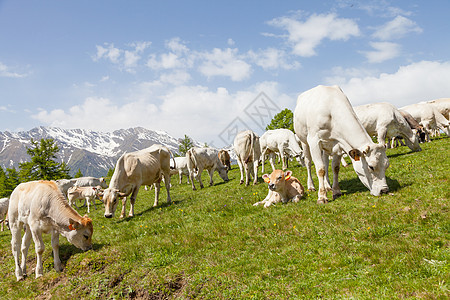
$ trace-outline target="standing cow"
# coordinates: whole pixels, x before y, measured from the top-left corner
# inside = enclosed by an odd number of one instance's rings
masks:
[[[141,185],[150,185],[154,184],[155,188],[155,198],[154,207],[158,205],[158,201],[160,190],[160,183],[163,176],[167,194],[167,202],[171,204],[170,191],[170,162],[171,152],[167,147],[157,144],[139,151],[123,154],[118,160],[116,164],[115,169],[108,188],[103,192],[103,199],[105,206],[105,212],[104,216],[107,218],[112,218],[117,207],[119,198],[123,198],[122,203],[121,219],[125,216],[126,197],[130,195],[130,206],[129,216],[134,217],[134,204]]]
[[[238,133],[235,138],[233,143],[234,151],[237,156],[237,161],[240,171],[240,184],[244,184],[244,171],[245,173],[245,185],[248,187],[251,175],[251,171],[253,168],[253,177],[254,179],[253,184],[257,184],[258,174],[258,167],[259,161],[261,154],[260,149],[259,136],[251,130],[247,130]]]
[[[266,131],[260,138],[261,155],[262,163],[262,172],[264,172],[265,158],[266,154],[269,155],[269,159],[273,172],[275,169],[274,163],[273,161],[275,152],[281,156],[283,170],[288,167],[287,161],[289,160],[286,158],[290,156],[295,157],[300,157],[302,153],[302,150],[299,145],[294,133],[288,129],[277,129]]]
[[[214,185],[213,184],[213,174],[216,169],[220,176],[226,183],[228,180],[228,172],[227,168],[223,165],[219,159],[218,152],[216,149],[210,148],[203,148],[193,147],[187,151],[186,156],[192,187],[193,190],[197,190],[194,183],[194,176],[199,182],[202,189],[204,186],[201,179],[201,175],[203,170],[207,169],[210,177],[210,186]]]
[[[441,99],[432,100],[427,102],[427,103],[432,105],[433,106],[448,120],[450,120],[450,98],[439,98]]]
[[[399,110],[389,103],[384,102],[382,103],[375,103],[354,107],[354,110],[358,118],[370,136],[377,136],[378,144],[386,145],[386,138],[390,139],[399,136],[403,137],[408,147],[413,151],[421,151],[418,138],[411,129],[409,125]]]
[[[231,170],[231,161],[230,156],[227,150],[221,149],[218,154],[219,159],[224,166],[226,166],[226,167],[228,171]]]
[[[36,255],[37,259],[35,273],[37,278],[43,275],[43,263],[42,256],[45,246],[42,237],[42,233],[51,233],[51,242],[53,250],[54,260],[54,268],[58,271],[62,270],[61,262],[59,256],[59,234],[63,235],[71,243],[84,251],[92,249],[92,243],[93,225],[91,219],[86,216],[82,217],[70,206],[54,181],[33,181],[19,184],[11,194],[8,215],[12,237],[11,241],[12,251],[15,262],[15,274],[18,281],[22,279],[26,274],[26,259],[32,237],[35,244]],[[21,232],[24,227],[25,231],[21,244]],[[20,263],[20,250],[22,253],[22,260]]]
[[[371,195],[378,196],[382,193],[387,193],[389,189],[386,182],[385,172],[389,165],[385,147],[374,143],[358,119],[349,101],[342,91],[338,86],[324,86],[320,85],[299,95],[294,113],[294,129],[302,144],[308,175],[308,189],[315,190],[311,175],[311,158],[314,162],[319,183],[318,203],[328,203],[327,190],[332,190],[334,199],[341,195],[338,179],[341,157],[345,151],[353,160],[352,164],[360,180],[370,191]],[[327,174],[328,170],[329,155],[333,156],[332,164],[333,174],[333,186],[331,187]]]
[[[187,161],[186,157],[175,157],[173,161],[174,161],[174,164],[170,166],[171,170],[171,176],[177,174],[179,175],[179,184],[183,183],[182,182],[182,177],[184,174],[187,178],[187,182],[189,185],[189,171],[187,167]]]

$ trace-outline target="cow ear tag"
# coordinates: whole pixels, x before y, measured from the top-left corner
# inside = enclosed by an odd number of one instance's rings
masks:
[[[291,175],[289,175],[285,177],[285,179],[286,181],[290,179],[291,177]]]
[[[264,177],[264,181],[267,183],[270,183],[270,178],[266,177],[265,179]]]
[[[75,229],[72,224],[69,224],[69,229],[71,230],[75,230]]]

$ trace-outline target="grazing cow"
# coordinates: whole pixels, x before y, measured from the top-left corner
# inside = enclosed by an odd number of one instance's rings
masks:
[[[401,108],[401,110],[407,111],[418,122],[422,125],[427,133],[427,142],[431,141],[429,136],[434,129],[441,130],[448,136],[450,136],[450,123],[434,106],[427,103],[417,103],[415,104],[409,105]]]
[[[37,259],[35,273],[37,278],[43,275],[43,263],[42,256],[45,246],[42,237],[42,233],[51,233],[51,242],[53,250],[54,260],[54,268],[58,271],[62,271],[61,262],[59,256],[59,234],[63,235],[71,243],[84,251],[92,249],[92,243],[93,225],[91,219],[86,216],[82,217],[68,204],[64,196],[54,181],[30,181],[32,182],[21,183],[16,187],[11,195],[8,213],[12,237],[11,241],[12,251],[15,262],[15,274],[18,281],[22,279],[26,276],[26,258],[32,237],[35,244],[36,255]],[[26,229],[23,238],[21,247],[21,232],[22,228]],[[20,249],[22,253],[22,260],[20,263]]]
[[[226,166],[228,171],[231,170],[231,165],[229,152],[223,149],[219,151],[218,156],[221,162],[224,166]]]
[[[79,177],[81,178],[77,178],[71,179],[75,181],[74,186],[83,187],[95,187],[99,186],[101,188],[106,189],[108,186],[106,182],[105,178],[101,177],[102,178],[90,177]]]
[[[228,180],[228,172],[227,168],[223,165],[219,159],[218,152],[216,149],[210,148],[203,148],[193,147],[187,151],[186,156],[188,169],[193,190],[197,190],[194,183],[194,175],[199,182],[202,189],[204,187],[201,178],[202,171],[207,169],[210,177],[210,186],[214,185],[213,184],[213,174],[216,169],[220,176],[226,183]]]
[[[76,181],[76,177],[75,179],[60,179],[55,181],[58,187],[65,196],[67,197],[67,193],[68,189],[74,186]]]
[[[134,217],[134,204],[141,185],[150,185],[154,184],[155,188],[155,198],[154,207],[158,206],[158,201],[160,190],[160,183],[163,176],[167,194],[167,203],[171,203],[170,192],[170,162],[171,152],[166,146],[155,144],[150,147],[139,151],[124,154],[118,159],[109,187],[103,192],[103,201],[105,205],[105,212],[104,216],[107,218],[112,218],[116,210],[119,198],[123,198],[122,203],[121,219],[125,216],[126,197],[130,195],[130,206],[129,216]]]
[[[426,134],[422,125],[419,124],[416,119],[415,119],[406,111],[399,109],[400,112],[407,122],[414,133],[418,136],[419,142],[419,143],[423,143],[425,142]]]
[[[448,120],[450,120],[450,98],[439,98],[441,99],[432,100],[427,102],[427,103],[432,105],[433,106]]]
[[[245,173],[245,185],[248,186],[250,180],[251,174],[250,170],[253,168],[254,185],[257,183],[258,171],[258,166],[261,153],[260,152],[260,147],[259,138],[257,134],[250,130],[246,130],[248,131],[243,131],[237,134],[235,138],[233,143],[234,151],[237,156],[237,161],[240,171],[241,176],[240,179],[240,184],[244,184],[244,171]]]
[[[264,172],[265,156],[267,153],[270,157],[269,159],[272,169],[275,170],[274,162],[273,161],[274,157],[274,153],[278,153],[280,155],[282,162],[282,168],[285,169],[288,167],[287,162],[288,160],[286,156],[300,157],[302,153],[302,150],[299,145],[294,133],[288,129],[277,129],[273,130],[268,130],[261,136],[260,141],[262,164],[262,172]]]
[[[265,173],[262,177],[264,181],[268,183],[269,192],[265,199],[259,202],[252,204],[255,206],[262,205],[266,208],[272,205],[280,202],[285,203],[289,201],[296,203],[304,196],[304,188],[298,179],[292,176],[292,172],[288,170],[289,171],[284,172],[281,170],[275,170],[269,175]]]
[[[358,119],[349,101],[342,91],[338,86],[324,86],[320,85],[299,95],[294,115],[294,125],[295,131],[301,142],[305,156],[305,160],[308,173],[308,189],[315,190],[311,175],[311,158],[314,162],[319,183],[318,203],[328,203],[327,190],[333,190],[333,200],[341,195],[338,179],[341,157],[345,151],[352,159],[352,164],[360,180],[370,191],[371,195],[378,196],[382,193],[387,193],[389,189],[386,182],[385,172],[389,165],[385,147],[374,143]],[[333,184],[332,189],[327,175],[329,159],[329,155],[332,155]]]
[[[1,198],[0,201],[0,215],[1,231],[4,231],[4,224],[5,222],[8,228],[9,228],[8,224],[7,215],[9,203],[9,198]]]
[[[377,136],[378,144],[386,145],[386,138],[390,139],[397,136],[402,136],[404,139],[408,147],[413,151],[421,151],[417,135],[414,134],[409,125],[398,109],[389,103],[384,102],[382,103],[376,103],[358,106],[354,108],[355,113],[367,132],[371,136]]]
[[[76,202],[76,200],[80,199],[85,200],[85,204],[87,204],[87,212],[90,213],[90,205],[91,201],[94,205],[95,210],[96,208],[95,199],[100,197],[99,196],[103,193],[100,186],[95,187],[87,186],[82,187],[76,186],[75,186],[68,189],[68,201],[70,206],[74,205],[77,209]]]
[[[181,185],[182,181],[182,177],[184,174],[187,178],[188,185],[189,183],[189,171],[187,167],[187,161],[186,157],[175,157],[174,160],[174,166],[171,165],[170,167],[171,169],[170,174],[172,175],[179,174],[179,182]]]

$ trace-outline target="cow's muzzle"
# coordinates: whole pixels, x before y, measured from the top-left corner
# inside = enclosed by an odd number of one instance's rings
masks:
[[[107,218],[112,218],[112,214],[105,214],[104,216]]]

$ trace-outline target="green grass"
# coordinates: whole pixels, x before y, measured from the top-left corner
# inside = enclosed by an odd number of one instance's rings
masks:
[[[449,297],[450,238],[449,197],[449,159],[450,138],[444,138],[422,145],[423,152],[413,153],[406,147],[388,150],[390,166],[386,173],[391,192],[387,195],[373,197],[357,178],[351,166],[341,169],[340,179],[343,196],[325,205],[317,205],[317,192],[308,192],[306,197],[298,203],[278,204],[267,209],[251,206],[265,197],[268,186],[260,180],[259,185],[246,187],[239,185],[239,172],[236,165],[229,174],[230,181],[225,183],[215,174],[215,186],[194,191],[185,183],[179,186],[177,176],[172,178],[172,205],[167,205],[164,190],[158,208],[152,208],[154,192],[141,189],[136,204],[134,218],[108,219],[103,217],[104,209],[91,210],[90,216],[94,221],[94,251],[82,252],[61,237],[61,259],[65,267],[61,274],[54,271],[49,235],[45,236],[44,276],[36,280],[32,271],[36,262],[32,244],[28,258],[28,278],[16,283],[9,231],[0,232],[0,299],[39,298],[71,299],[76,298],[118,299],[125,298],[163,299],[169,298],[232,299],[308,299],[315,298],[338,299],[445,299]],[[295,164],[290,168],[306,187],[306,170]],[[204,182],[208,182],[206,171]]]

